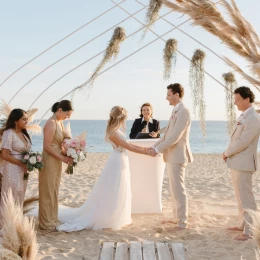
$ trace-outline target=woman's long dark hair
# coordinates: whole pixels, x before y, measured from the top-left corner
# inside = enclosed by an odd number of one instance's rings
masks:
[[[26,115],[26,111],[23,110],[18,108],[19,109],[13,109],[10,114],[6,122],[6,124],[4,128],[2,129],[0,134],[3,134],[4,131],[10,129],[15,129],[16,127],[15,122],[22,118],[25,113]],[[22,132],[29,140],[31,144],[31,139],[26,129],[22,129]]]

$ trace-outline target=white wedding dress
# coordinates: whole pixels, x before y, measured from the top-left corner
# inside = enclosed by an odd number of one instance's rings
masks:
[[[56,228],[59,230],[69,232],[85,229],[90,229],[97,230],[106,228],[110,228],[114,230],[118,230],[122,227],[131,223],[131,197],[130,174],[128,156],[125,149],[121,147],[117,147],[111,140],[110,142],[114,149],[110,155],[98,180],[89,195],[85,203],[80,208],[59,207],[58,217],[62,224]],[[115,130],[121,138],[125,139],[125,135],[119,130]]]

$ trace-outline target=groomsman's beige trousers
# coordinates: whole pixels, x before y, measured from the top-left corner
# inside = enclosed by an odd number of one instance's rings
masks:
[[[189,227],[188,226],[188,204],[185,186],[185,176],[186,164],[174,164],[166,163],[166,168],[169,178],[169,185],[173,203],[172,202],[173,212],[173,217],[177,222],[178,227],[185,228]]]
[[[237,202],[239,215],[239,222],[237,227],[242,230],[243,230],[243,233],[247,235],[252,234],[252,231],[248,224],[252,224],[252,219],[249,214],[245,211],[246,209],[257,210],[257,208],[254,195],[252,191],[252,180],[253,172],[238,171],[236,170],[231,169],[231,176],[234,187],[235,194]]]

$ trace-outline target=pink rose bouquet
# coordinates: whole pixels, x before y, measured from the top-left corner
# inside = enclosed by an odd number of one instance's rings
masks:
[[[25,150],[21,152],[22,157],[21,161],[25,164],[27,165],[28,171],[28,172],[24,174],[24,180],[27,180],[29,175],[29,172],[33,171],[35,169],[42,169],[43,165],[42,160],[42,155],[38,152],[34,152],[30,151],[30,152]]]
[[[68,166],[66,170],[66,173],[71,174],[73,174],[73,170],[75,166],[76,167],[78,162],[81,162],[85,160],[86,156],[85,148],[86,146],[86,134],[84,131],[83,133],[78,136],[79,137],[69,138],[64,139],[64,140],[62,145],[66,155],[69,157],[73,158],[73,164]]]

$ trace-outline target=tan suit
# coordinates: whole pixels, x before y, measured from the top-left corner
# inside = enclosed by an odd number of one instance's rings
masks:
[[[166,163],[166,167],[169,178],[170,186],[171,193],[173,201],[173,216],[176,221],[178,226],[183,228],[187,227],[188,212],[188,208],[187,197],[185,187],[185,171],[187,163],[191,163],[193,159],[189,143],[189,137],[191,122],[189,110],[180,102],[174,109],[172,115],[166,128],[164,136],[154,145],[155,150],[160,153],[163,153],[163,158]]]
[[[248,209],[256,210],[257,208],[253,192],[252,191],[252,177],[253,173],[257,170],[257,147],[260,131],[260,118],[253,107],[244,112],[244,116],[239,120],[233,133],[232,134],[230,143],[228,147],[225,152],[227,159],[227,164],[231,171],[231,176],[234,187],[237,203],[238,204],[239,218],[238,228],[242,229],[244,234],[248,235],[252,233],[248,224],[252,224],[252,220],[245,210]]]

